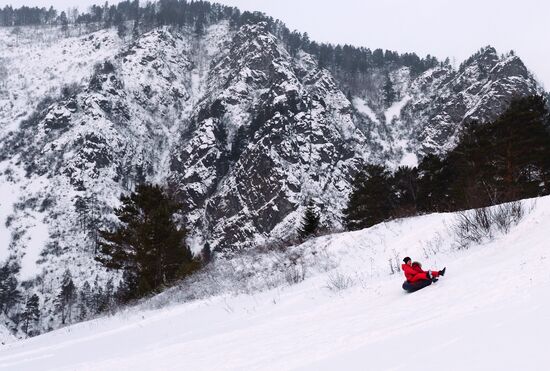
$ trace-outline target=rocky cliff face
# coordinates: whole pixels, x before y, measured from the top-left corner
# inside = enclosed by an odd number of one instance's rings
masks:
[[[459,133],[464,123],[472,121],[485,122],[494,118],[503,111],[514,97],[543,93],[542,89],[520,59],[512,53],[499,57],[495,49],[487,46],[467,60],[457,69],[447,65],[431,69],[416,77],[412,77],[408,69],[403,67],[389,74],[399,96],[391,106],[385,110],[376,105],[369,105],[368,99],[358,96],[354,103],[360,115],[369,122],[376,138],[382,143],[393,143],[393,148],[388,151],[388,158],[407,164],[414,164],[418,159],[429,153],[443,154],[455,146]]]
[[[201,37],[186,29],[158,28],[134,40],[120,40],[113,31],[102,31],[40,46],[41,59],[29,58],[38,48],[28,38],[15,45],[8,32],[0,32],[7,54],[3,62],[9,70],[26,75],[24,85],[14,72],[6,81],[0,94],[1,188],[7,196],[0,209],[5,225],[2,229],[2,260],[10,256],[22,265],[21,279],[44,297],[46,307],[54,305],[52,295],[65,268],[69,267],[80,285],[95,278],[103,282],[113,275],[100,269],[93,260],[97,227],[109,227],[120,194],[131,191],[136,183],[147,181],[165,184],[184,201],[186,220],[191,231],[190,244],[199,249],[206,240],[219,251],[226,252],[260,244],[271,238],[285,238],[295,232],[304,207],[311,198],[322,211],[323,225],[339,229],[353,174],[366,162],[413,165],[426,153],[443,153],[453,147],[463,124],[470,120],[487,121],[502,112],[512,97],[543,92],[519,58],[511,54],[501,57],[489,46],[455,69],[447,65],[431,69],[416,77],[408,68],[383,67],[365,78],[373,83],[352,97],[345,85],[303,51],[292,57],[263,24],[251,24],[233,32],[226,21],[209,27]],[[397,96],[387,105],[382,103],[383,86],[389,77]],[[46,72],[54,77],[45,80]],[[55,327],[55,321],[44,326]]]
[[[329,73],[319,68],[309,55],[302,54],[296,59],[292,58],[266,30],[264,24],[244,26],[228,44],[227,50],[214,60],[206,81],[204,98],[197,106],[191,120],[195,125],[189,141],[182,140],[182,145],[175,151],[172,162],[174,173],[170,178],[173,188],[178,189],[183,199],[192,201],[190,209],[198,229],[206,232],[205,236],[219,249],[232,249],[264,240],[275,229],[287,230],[297,222],[294,213],[312,197],[326,212],[327,224],[338,219],[338,212],[344,205],[342,195],[348,191],[351,174],[362,160],[360,147],[365,145],[365,137],[355,124],[352,107]]]

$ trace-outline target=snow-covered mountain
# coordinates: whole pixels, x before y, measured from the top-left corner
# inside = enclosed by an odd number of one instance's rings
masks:
[[[501,113],[511,98],[543,91],[516,55],[500,56],[489,46],[455,69],[446,64],[417,75],[406,67],[384,66],[367,74],[371,83],[349,93],[344,79],[321,67],[315,58],[303,51],[291,54],[263,23],[251,23],[234,31],[226,20],[209,26],[201,36],[187,28],[158,27],[134,39],[121,39],[112,28],[76,36],[62,37],[58,30],[46,28],[25,28],[17,35],[8,28],[0,28],[1,62],[9,73],[0,86],[0,186],[4,197],[1,203],[0,260],[10,257],[21,264],[20,280],[27,281],[28,292],[40,292],[44,308],[53,309],[53,296],[63,271],[69,267],[79,286],[95,280],[103,284],[114,275],[99,268],[94,261],[96,228],[109,226],[120,195],[132,190],[135,184],[145,181],[166,184],[181,198],[191,235],[189,243],[197,250],[207,241],[221,253],[260,245],[271,239],[291,237],[308,200],[312,199],[320,209],[325,227],[335,230],[341,227],[341,212],[347,200],[352,176],[365,162],[414,165],[425,153],[443,152],[453,147],[462,124],[469,120],[488,120]],[[381,103],[386,72],[397,94],[389,106]],[[59,326],[50,312],[45,314],[44,330]]]
[[[397,91],[397,99],[391,106],[384,110],[384,106],[369,105],[372,92],[368,91],[354,99],[354,106],[362,117],[366,118],[376,133],[377,142],[392,155],[392,159],[406,165],[414,165],[418,159],[429,153],[443,154],[454,147],[463,123],[472,121],[485,122],[492,120],[505,110],[512,97],[543,93],[543,89],[537,83],[520,58],[512,52],[504,56],[499,56],[493,47],[487,46],[461,64],[459,68],[455,69],[449,65],[433,68],[416,77],[412,77],[408,68],[401,68],[390,73],[390,78]]]
[[[183,367],[195,370],[336,370],[393,369],[424,370],[427,366],[448,370],[546,370],[547,333],[550,329],[548,291],[550,287],[549,252],[547,246],[547,226],[550,221],[550,197],[524,201],[526,215],[508,234],[494,234],[494,240],[462,250],[457,248],[453,226],[456,222],[457,214],[434,214],[383,223],[368,229],[320,237],[290,250],[248,255],[242,259],[217,261],[210,273],[219,271],[222,276],[212,275],[193,291],[194,301],[182,304],[174,294],[186,292],[181,289],[165,293],[140,306],[112,316],[72,326],[0,348],[0,370],[179,370]],[[414,294],[407,294],[401,288],[403,272],[392,273],[405,254],[422,261],[425,269],[441,269],[445,264],[448,273],[436,283]],[[292,282],[290,273],[292,256],[301,256],[305,280]]]

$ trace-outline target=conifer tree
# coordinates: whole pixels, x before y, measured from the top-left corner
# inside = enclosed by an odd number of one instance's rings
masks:
[[[75,286],[72,279],[72,276],[69,270],[67,269],[64,274],[62,280],[61,288],[57,298],[56,308],[60,312],[61,316],[61,321],[63,325],[68,321],[70,322],[72,318],[72,312],[73,306],[77,298],[77,294]]]
[[[114,19],[114,24],[117,28],[117,32],[118,36],[122,39],[124,39],[126,35],[128,30],[121,13],[117,12]]]
[[[0,267],[0,313],[8,313],[14,306],[20,302],[21,298],[21,293],[18,287],[18,283],[16,276],[19,272],[20,268],[18,264],[13,264],[8,261],[4,265]]]
[[[92,303],[93,299],[91,286],[87,280],[83,285],[78,295],[78,314],[80,321],[84,320],[88,318],[92,312],[91,307],[92,309]]]
[[[366,228],[388,219],[391,214],[391,187],[390,176],[386,168],[380,165],[367,165],[364,169],[355,176],[352,186],[353,188],[349,198],[347,206],[344,212],[344,222],[349,230],[356,230]]]
[[[442,159],[435,155],[431,154],[423,158],[418,168],[419,177],[418,184],[419,189],[417,199],[417,206],[419,211],[430,212],[439,211],[437,212],[450,211],[454,209],[454,204],[450,194],[452,188],[456,181],[456,173],[449,163],[446,159]]]
[[[426,156],[419,165],[419,181],[418,206],[420,211],[450,211],[482,207],[529,197],[533,197],[550,193],[548,182],[550,171],[550,135],[548,131],[550,124],[548,111],[545,99],[541,96],[531,96],[513,100],[508,109],[493,122],[483,123],[473,122],[465,125],[457,146],[443,158],[432,155]]]
[[[394,89],[393,84],[388,74],[387,76],[386,74],[385,83],[383,87],[383,94],[384,104],[386,108],[390,107],[395,100],[396,98],[396,93]]]
[[[212,253],[210,245],[207,241],[201,251],[201,259],[204,265],[208,264],[212,259]]]
[[[133,40],[137,40],[138,39],[140,35],[139,27],[139,23],[136,19],[136,21],[134,21],[132,31],[132,38]]]
[[[132,290],[129,298],[138,298],[192,271],[197,267],[189,247],[185,244],[186,231],[175,223],[174,218],[175,213],[182,207],[159,186],[144,184],[137,187],[136,191],[129,196],[122,196],[122,207],[114,211],[120,223],[114,231],[102,230],[100,234],[102,239],[100,253],[95,259],[107,268],[126,271],[125,279],[131,280],[124,285]]]
[[[59,18],[59,21],[61,25],[61,29],[66,35],[68,31],[68,19],[66,13],[63,11],[62,11]]]
[[[136,297],[137,288],[136,284],[137,280],[134,273],[128,270],[124,270],[122,276],[122,278],[119,284],[116,292],[114,296],[114,300],[115,300],[117,304],[122,304],[126,303]]]
[[[541,194],[541,186],[545,179],[544,173],[548,172],[547,161],[550,154],[549,115],[545,99],[539,95],[521,98],[512,101],[509,108],[489,127],[494,134],[489,156],[493,159],[496,170],[496,178],[503,180],[499,191],[502,201],[510,201],[526,197],[533,197]]]
[[[392,188],[392,217],[401,217],[415,215],[417,211],[418,178],[418,173],[417,169],[404,166],[400,166],[393,174],[391,178]]]
[[[110,311],[112,310],[114,306],[114,302],[115,290],[112,277],[111,279],[110,277],[105,286],[105,290],[103,291],[103,295],[102,300],[100,306],[100,312]]]
[[[39,302],[39,297],[35,294],[27,299],[25,309],[22,315],[22,319],[23,325],[22,329],[24,333],[28,335],[33,332],[29,332],[29,328],[38,321],[40,317]]]
[[[307,239],[309,237],[314,236],[318,232],[320,224],[320,217],[316,209],[314,202],[310,200],[302,218],[301,225],[298,231],[299,236],[303,239]]]
[[[92,289],[89,308],[90,308],[90,313],[93,314],[97,314],[101,312],[102,303],[104,302],[104,298],[103,289],[102,285],[99,282],[99,277],[96,275]]]
[[[205,32],[205,17],[204,13],[201,12],[198,16],[195,22],[195,32],[198,36],[202,36]]]

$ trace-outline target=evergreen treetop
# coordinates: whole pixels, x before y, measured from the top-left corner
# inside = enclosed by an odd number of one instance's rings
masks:
[[[301,225],[298,231],[299,236],[303,239],[307,239],[309,237],[314,236],[318,232],[320,224],[320,217],[316,209],[314,202],[310,200],[302,218]]]
[[[355,230],[366,228],[383,221],[389,218],[391,214],[391,190],[390,175],[387,169],[381,165],[368,165],[354,177],[352,186],[353,188],[349,198],[347,206],[344,212],[344,220],[348,229]]]
[[[104,230],[100,231],[101,241],[101,248],[96,260],[108,268],[112,269],[123,270],[125,279],[123,285],[130,295],[129,299],[140,297],[194,270],[195,263],[191,251],[185,242],[186,230],[178,226],[174,220],[174,216],[181,208],[180,204],[168,195],[159,185],[141,184],[131,195],[121,197],[122,206],[114,211],[119,221],[119,225],[114,231]]]

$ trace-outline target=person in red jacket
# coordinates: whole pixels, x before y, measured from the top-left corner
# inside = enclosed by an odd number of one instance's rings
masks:
[[[407,280],[403,284],[403,289],[409,292],[413,292],[421,289],[432,284],[432,283],[437,281],[439,276],[444,276],[446,269],[445,267],[443,270],[437,271],[423,271],[420,263],[416,262],[413,263],[410,257],[407,257],[403,259],[402,269],[404,273]]]

